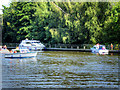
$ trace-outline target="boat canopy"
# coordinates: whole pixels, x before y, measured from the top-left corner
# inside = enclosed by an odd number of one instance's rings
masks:
[[[105,49],[105,45],[99,45],[99,50],[100,48],[101,50],[104,46]],[[96,49],[97,49],[98,46],[96,45],[94,45],[93,48]]]

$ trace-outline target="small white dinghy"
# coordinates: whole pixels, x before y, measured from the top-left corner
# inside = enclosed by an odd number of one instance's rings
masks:
[[[92,49],[91,47],[92,53],[104,54],[108,54],[109,52],[110,51],[105,48],[105,45],[94,45]]]
[[[31,52],[27,49],[12,49],[12,52],[10,53],[5,54],[5,58],[29,58],[36,57],[37,53],[38,52]]]

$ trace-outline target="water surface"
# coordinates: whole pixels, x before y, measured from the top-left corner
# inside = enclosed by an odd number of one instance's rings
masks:
[[[66,52],[60,51],[56,51],[58,52],[52,51],[46,51],[44,52],[39,52],[36,58],[18,59],[10,59],[2,57],[2,87],[5,88],[118,88],[118,68],[119,70],[118,63],[118,55],[98,55],[90,53],[80,52],[70,52],[64,51]]]

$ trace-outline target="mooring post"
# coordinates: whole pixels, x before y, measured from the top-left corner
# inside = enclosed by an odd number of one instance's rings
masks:
[[[20,44],[16,43],[16,47],[19,47],[19,45]]]
[[[111,49],[109,45],[108,46],[109,51]]]
[[[61,45],[60,48],[62,48]]]
[[[84,44],[84,48],[85,50],[85,46]]]
[[[77,49],[79,49],[79,46],[77,46]]]
[[[49,43],[49,48],[51,48],[51,45]]]
[[[55,47],[56,49],[56,45],[55,43]]]

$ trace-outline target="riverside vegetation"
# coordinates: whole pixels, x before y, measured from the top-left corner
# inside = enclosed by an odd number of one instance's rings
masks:
[[[26,38],[39,40],[45,43],[54,44],[62,43],[69,44],[96,44],[94,43],[108,44],[112,43],[115,44],[119,44],[120,42],[120,2],[12,2],[9,7],[2,6],[4,7],[3,12],[3,22],[2,24],[3,28],[2,33],[2,37],[3,43],[18,43],[22,40]]]

